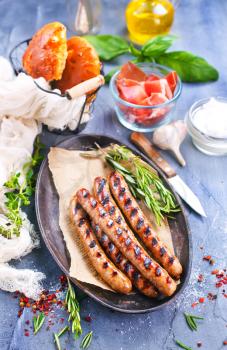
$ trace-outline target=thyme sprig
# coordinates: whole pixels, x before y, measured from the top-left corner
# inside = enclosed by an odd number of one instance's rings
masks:
[[[155,216],[157,222],[160,226],[161,221],[164,217],[164,214],[170,214],[179,211],[173,195],[164,185],[162,181],[154,170],[139,157],[135,155],[128,149],[125,146],[114,145],[106,152],[105,158],[110,165],[122,175],[123,175],[134,197],[138,199],[142,199],[144,201],[148,208],[152,210]]]
[[[4,225],[3,223],[0,227],[0,234],[9,239],[14,235],[19,236],[20,234],[20,230],[23,224],[23,218],[21,214],[21,208],[30,204],[30,196],[34,193],[36,180],[35,167],[40,163],[43,158],[41,154],[41,150],[44,146],[40,142],[38,137],[35,142],[33,155],[29,161],[24,164],[21,173],[19,172],[12,174],[8,181],[4,185],[6,190],[5,195],[6,199],[5,204],[7,211],[5,215],[9,221]]]
[[[90,332],[86,334],[82,340],[80,347],[80,348],[85,349],[86,349],[90,346],[92,339],[93,335],[93,331],[90,331]]]
[[[36,335],[43,325],[44,321],[45,321],[45,317],[44,313],[40,313],[38,316],[34,316],[33,321],[34,335]]]
[[[189,328],[193,331],[195,331],[193,330],[197,331],[197,325],[196,320],[204,320],[204,318],[202,317],[197,316],[189,314],[184,313],[185,319]]]
[[[66,304],[66,308],[69,313],[69,316],[68,321],[71,322],[71,330],[74,335],[75,333],[75,338],[78,338],[82,333],[81,321],[80,316],[80,308],[79,303],[76,297],[74,289],[71,284],[68,278],[67,277],[68,285],[68,289],[67,291],[65,300]]]

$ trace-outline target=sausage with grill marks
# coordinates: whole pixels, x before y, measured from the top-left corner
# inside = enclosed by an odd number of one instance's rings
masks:
[[[128,259],[126,259],[116,246],[111,241],[107,235],[103,232],[100,227],[92,222],[92,227],[101,245],[107,254],[116,266],[124,273],[125,273],[135,287],[142,293],[150,298],[154,298],[158,296],[158,292],[149,281],[144,278],[141,274],[131,263]]]
[[[132,228],[139,236],[146,246],[151,252],[154,257],[166,270],[171,276],[178,279],[182,272],[182,267],[177,257],[169,251],[169,250],[165,245],[159,238],[152,227],[151,223],[148,220],[132,195],[129,189],[127,184],[122,175],[117,172],[113,172],[109,177],[109,181],[110,189],[112,193],[114,198],[122,211],[126,217]]]
[[[88,220],[87,215],[79,203],[78,204],[75,197],[71,200],[70,209],[70,217],[73,224],[87,253],[90,260],[93,266],[103,279],[111,288],[120,293],[127,294],[132,290],[132,285],[130,280],[117,268],[113,264],[106,255],[100,245],[90,225]]]
[[[119,250],[104,232],[102,232],[99,226],[93,223],[92,226],[97,237],[101,245],[105,250],[107,254],[111,259],[118,267],[121,271],[125,272],[132,282],[135,287],[142,293],[147,296],[152,298],[158,295],[157,291],[151,283],[143,277],[139,271],[131,264],[129,260],[125,258]],[[115,220],[119,221],[122,216],[121,212],[114,201],[110,193],[109,187],[106,179],[102,177],[95,177],[93,189],[94,191],[94,196],[104,207]],[[126,222],[122,218],[121,225],[127,226]]]
[[[113,221],[109,213],[105,211],[102,205],[96,201],[86,189],[79,189],[76,194],[76,198],[83,208],[89,215],[95,223],[101,227],[102,231],[106,232],[111,241],[115,244],[122,253],[141,273],[147,279],[162,293],[167,296],[171,296],[176,290],[176,283],[162,267],[158,263],[153,260],[143,248],[138,246],[134,236],[130,230],[123,227],[119,224]]]

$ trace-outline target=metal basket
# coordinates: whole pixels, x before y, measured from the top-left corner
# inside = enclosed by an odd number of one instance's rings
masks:
[[[88,121],[82,123],[82,117],[85,110],[85,108],[88,113],[91,113],[94,100],[95,100],[97,92],[98,92],[99,88],[96,91],[91,94],[87,95],[83,106],[82,107],[80,116],[77,125],[73,131],[68,128],[63,129],[65,130],[54,129],[50,130],[58,134],[63,134],[65,135],[74,133],[75,135],[84,129]],[[25,51],[28,45],[31,40],[31,38],[30,38],[23,41],[22,41],[12,48],[12,49],[9,54],[9,59],[11,63],[15,73],[17,75],[22,72],[26,74],[28,74],[24,71],[22,63],[22,58]],[[67,104],[68,101],[67,96],[68,95],[61,94],[55,91],[49,90],[47,90],[42,87],[34,80],[33,80],[35,85],[41,90],[49,94],[54,94],[58,96],[60,97],[58,98],[65,98]],[[51,82],[50,85],[52,89],[53,87],[52,83]]]

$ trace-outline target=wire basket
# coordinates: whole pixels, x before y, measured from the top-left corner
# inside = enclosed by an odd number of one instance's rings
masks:
[[[87,114],[92,112],[93,103],[96,97],[99,87],[96,91],[86,96],[86,99],[81,109],[81,112],[79,117],[78,122],[74,130],[70,130],[67,126],[64,130],[54,129],[50,130],[56,133],[65,135],[74,133],[75,135],[84,129],[88,121],[82,123],[82,118],[85,110]],[[31,40],[31,37],[19,43],[13,47],[9,54],[9,59],[12,65],[14,71],[16,75],[23,72],[23,73],[27,74],[23,68],[22,61],[23,55],[28,45]],[[65,103],[68,103],[69,100],[67,94],[62,94],[52,90],[47,90],[42,87],[33,79],[34,83],[37,87],[39,89],[43,91],[48,94],[53,94],[59,96],[59,98],[65,98]],[[53,83],[50,83],[51,89],[53,88]]]

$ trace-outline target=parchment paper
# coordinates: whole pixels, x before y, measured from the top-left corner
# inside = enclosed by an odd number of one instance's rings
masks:
[[[57,191],[59,195],[59,224],[63,234],[65,242],[71,258],[70,275],[80,281],[92,284],[101,287],[101,288],[111,290],[100,278],[94,269],[91,265],[89,260],[82,248],[81,244],[69,220],[69,204],[73,195],[79,188],[84,187],[91,191],[92,191],[93,181],[96,176],[107,176],[112,169],[99,158],[88,159],[80,156],[81,151],[73,150],[66,150],[56,147],[51,149],[48,155],[49,165]],[[173,252],[173,248],[171,233],[167,221],[161,226],[156,226],[153,215],[144,205],[142,208],[155,227],[160,237]]]

